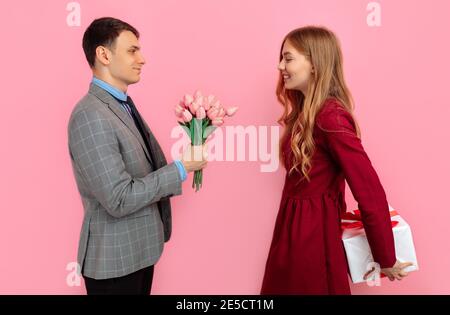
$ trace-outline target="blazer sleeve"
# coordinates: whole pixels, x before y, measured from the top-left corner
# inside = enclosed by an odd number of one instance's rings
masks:
[[[346,110],[340,107],[336,107],[322,115],[317,125],[324,131],[325,144],[332,157],[342,170],[360,210],[363,224],[366,234],[375,262],[379,263],[381,268],[390,268],[395,264],[396,260],[395,248],[388,203],[385,192],[381,184],[378,176],[371,162],[362,145],[361,140],[357,137],[355,125],[352,117]]]
[[[93,109],[85,109],[73,114],[70,120],[68,129],[69,139],[69,150],[74,164],[82,175],[83,180],[93,195],[102,205],[110,215],[119,218],[133,213],[150,204],[157,202],[163,198],[182,194],[181,179],[178,169],[174,163],[169,164],[141,178],[132,177],[126,170],[116,135],[110,121],[102,116],[99,112]]]

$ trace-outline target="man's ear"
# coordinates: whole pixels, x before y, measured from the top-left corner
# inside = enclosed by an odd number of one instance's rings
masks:
[[[111,58],[111,51],[107,48],[103,46],[98,46],[96,49],[96,57],[100,63],[104,65],[105,66],[110,64]]]

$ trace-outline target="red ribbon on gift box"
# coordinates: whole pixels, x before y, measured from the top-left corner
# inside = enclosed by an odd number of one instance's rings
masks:
[[[342,229],[356,229],[363,228],[362,218],[361,215],[360,210],[356,209],[358,210],[354,210],[354,213],[350,212],[346,212],[341,215],[341,219],[344,220],[351,220],[355,222],[341,222],[341,225]],[[398,215],[397,211],[393,210],[394,211],[390,211],[390,217],[392,217]],[[391,221],[392,228],[398,225],[399,221],[398,221],[392,220],[394,221]]]

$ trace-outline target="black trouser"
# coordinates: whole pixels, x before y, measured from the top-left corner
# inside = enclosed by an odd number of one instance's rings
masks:
[[[114,295],[118,294],[137,295],[150,295],[153,277],[154,265],[142,269],[130,274],[121,277],[98,280],[86,277],[83,275],[88,296],[89,295]]]

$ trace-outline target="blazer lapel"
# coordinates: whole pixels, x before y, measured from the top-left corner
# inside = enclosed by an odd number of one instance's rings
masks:
[[[149,141],[153,155],[156,161],[154,161],[155,164],[157,168],[163,167],[163,166],[167,165],[167,162],[164,154],[158,142],[154,136],[154,135],[145,121],[143,121],[148,133],[149,137]]]
[[[141,145],[144,151],[149,162],[153,167],[153,162],[147,149],[144,141],[132,118],[125,111],[118,101],[112,96],[107,92],[101,88],[91,83],[89,90],[89,93],[92,94],[98,98],[103,102],[108,105],[108,108],[125,124],[136,137]]]

